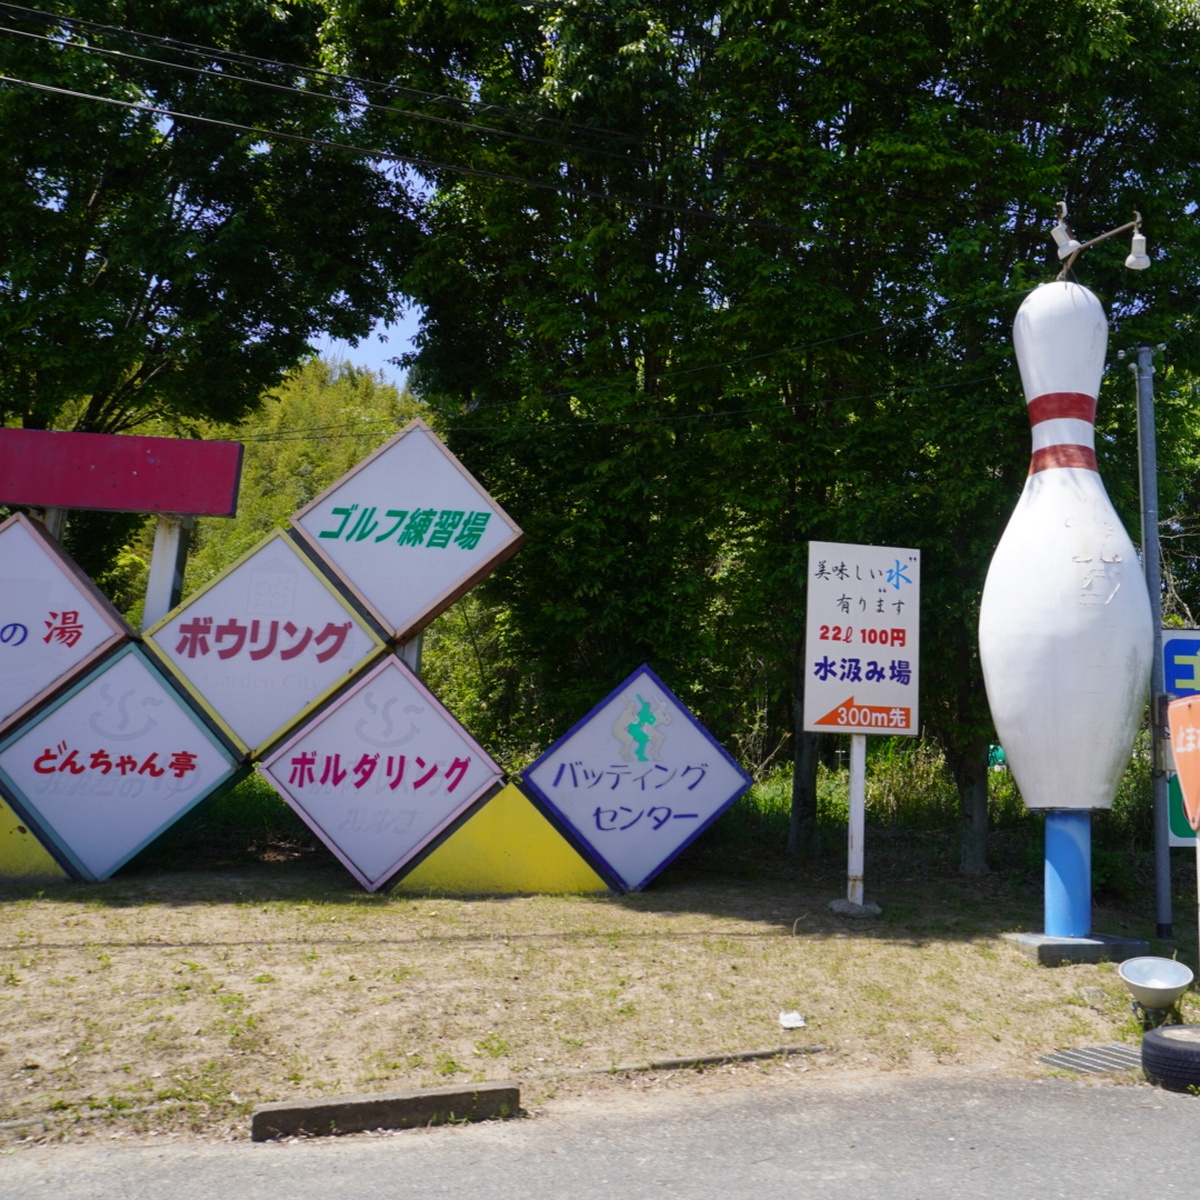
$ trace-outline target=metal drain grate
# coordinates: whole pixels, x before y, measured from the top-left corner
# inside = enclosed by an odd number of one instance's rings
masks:
[[[1141,1048],[1119,1044],[1102,1046],[1060,1051],[1040,1057],[1039,1061],[1044,1064],[1077,1072],[1097,1074],[1141,1069]]]

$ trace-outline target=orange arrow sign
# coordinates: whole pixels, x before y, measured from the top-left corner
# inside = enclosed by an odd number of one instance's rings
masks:
[[[877,706],[856,704],[853,695],[813,723],[817,725],[826,725],[834,728],[890,730],[908,730],[911,724],[911,708],[895,706]]]
[[[1188,696],[1171,702],[1168,706],[1168,720],[1173,754],[1188,822],[1193,830],[1200,829],[1200,696]]]

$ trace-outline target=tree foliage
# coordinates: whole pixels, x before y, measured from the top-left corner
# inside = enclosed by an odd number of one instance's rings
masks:
[[[988,561],[1021,487],[1030,444],[1008,330],[1023,295],[1058,270],[1045,231],[1065,198],[1082,241],[1140,211],[1156,247],[1154,271],[1131,277],[1114,247],[1090,251],[1076,270],[1107,304],[1116,345],[1168,342],[1174,376],[1159,449],[1179,551],[1171,560],[1179,604],[1200,591],[1186,548],[1196,506],[1191,457],[1177,439],[1190,429],[1197,281],[1200,25],[1188,0],[1001,0],[604,0],[335,0],[279,6],[79,0],[46,42],[0,41],[4,74],[89,93],[374,147],[420,176],[316,146],[7,84],[0,91],[0,262],[0,418],[31,424],[119,430],[150,412],[238,416],[321,329],[354,337],[405,295],[425,311],[409,379],[455,452],[526,530],[529,544],[443,625],[444,678],[479,703],[477,734],[513,754],[546,743],[645,660],[754,768],[795,755],[799,814],[812,816],[813,739],[801,733],[805,559],[809,539],[918,546],[923,552],[923,723],[943,746],[963,803],[965,869],[984,867],[986,749],[992,733],[975,649],[977,604]],[[1136,531],[1133,411],[1123,372],[1113,372],[1101,400],[1099,459],[1117,507]],[[175,38],[130,60],[101,58],[82,43],[116,44],[79,15]],[[237,62],[238,73],[305,92],[253,88],[221,57],[213,74],[183,75],[187,39],[272,59]],[[261,482],[291,512],[307,477],[280,442]]]
[[[186,591],[196,590],[277,528],[286,528],[292,515],[421,413],[424,407],[407,391],[399,391],[368,371],[353,366],[313,358],[266,395],[259,410],[235,426],[209,427],[209,435],[239,441],[245,446],[237,518],[206,518],[199,521],[187,567]]]
[[[402,186],[367,159],[322,143],[353,138],[352,88],[319,71],[320,8],[306,1],[68,0],[53,14],[12,8],[0,39],[0,219],[0,424],[113,432],[129,429],[154,416],[236,420],[309,351],[309,340],[323,332],[351,339],[366,335],[375,319],[395,313],[394,281],[403,269],[415,229]]]
[[[767,1],[506,5],[455,0],[330,0],[332,32],[348,62],[408,89],[402,107],[440,120],[381,121],[374,135],[422,159],[435,192],[425,211],[427,241],[403,284],[427,312],[412,377],[418,394],[443,416],[452,445],[525,527],[531,542],[491,588],[497,720],[521,722],[533,742],[556,733],[622,673],[648,658],[718,732],[762,764],[788,743],[802,686],[803,566],[809,538],[921,546],[924,555],[923,720],[945,745],[965,805],[964,867],[983,866],[983,771],[990,727],[975,649],[976,611],[986,565],[1021,485],[1029,444],[1008,329],[1024,291],[1055,270],[1046,236],[1056,200],[1067,199],[1086,238],[1141,211],[1162,252],[1146,278],[1126,279],[1116,249],[1081,260],[1080,269],[1109,306],[1116,340],[1166,337],[1199,300],[1191,210],[1200,127],[1198,32],[1192,7],[1164,0],[972,3],[965,0]],[[1134,497],[1128,404],[1102,410],[1102,468],[1126,514]]]

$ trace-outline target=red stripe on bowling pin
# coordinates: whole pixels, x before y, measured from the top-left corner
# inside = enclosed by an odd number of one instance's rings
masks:
[[[1082,419],[1094,425],[1097,403],[1096,398],[1084,393],[1072,392],[1053,392],[1036,397],[1028,403],[1027,408],[1031,425],[1037,425],[1047,420],[1062,418]]]
[[[1097,471],[1094,448],[1094,424],[1097,399],[1085,393],[1071,392],[1052,392],[1040,395],[1028,402],[1027,409],[1033,433],[1030,475],[1052,468],[1075,468]]]
[[[1044,470],[1055,468],[1079,468],[1094,471],[1098,470],[1094,450],[1086,446],[1071,444],[1050,445],[1034,451],[1031,457],[1029,474],[1032,475]]]

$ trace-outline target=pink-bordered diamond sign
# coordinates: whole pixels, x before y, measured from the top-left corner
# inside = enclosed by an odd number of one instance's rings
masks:
[[[134,633],[107,600],[40,525],[19,513],[0,524],[0,731],[13,724],[45,696]]]
[[[0,743],[0,791],[64,865],[79,878],[104,880],[204,798],[237,781],[245,771],[242,760],[164,678],[140,646],[130,642],[78,681],[66,693]]]
[[[604,874],[627,890],[640,890],[749,787],[751,779],[647,665],[643,665],[523,772],[524,783],[590,855]]]
[[[425,423],[417,419],[294,515],[291,522],[311,553],[324,563],[394,640],[407,640],[518,549],[525,537],[519,528],[456,459]]]
[[[500,768],[399,659],[390,655],[348,687],[261,762],[260,771],[367,891],[377,890],[500,780]]]
[[[146,633],[146,644],[182,679],[201,705],[244,750],[257,753],[382,651],[384,645],[284,533],[275,531]]]

